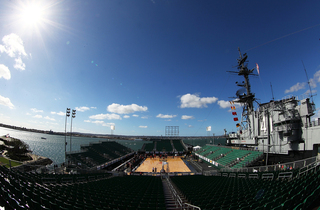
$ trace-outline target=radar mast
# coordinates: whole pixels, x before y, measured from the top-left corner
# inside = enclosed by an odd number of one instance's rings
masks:
[[[239,75],[244,77],[244,81],[241,83],[237,82],[237,86],[242,87],[242,89],[238,90],[236,94],[237,96],[236,100],[234,100],[234,102],[239,103],[243,105],[243,111],[242,115],[241,124],[242,129],[249,129],[249,133],[250,137],[253,132],[251,128],[249,115],[253,114],[253,103],[255,99],[255,95],[251,92],[251,86],[249,80],[249,75],[256,76],[253,72],[255,68],[251,69],[248,69],[248,63],[247,59],[248,57],[246,53],[242,54],[240,50],[240,48],[238,48],[239,54],[239,58],[237,59],[238,65],[236,66],[238,70],[239,71],[230,71],[231,73],[235,73]],[[240,90],[245,89],[245,92]],[[254,128],[253,124],[252,128]]]

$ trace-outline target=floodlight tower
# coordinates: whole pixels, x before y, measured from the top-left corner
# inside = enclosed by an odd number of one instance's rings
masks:
[[[71,126],[70,131],[70,153],[72,149],[72,119],[76,117],[75,114],[76,116],[76,110],[72,110]]]
[[[66,111],[65,126],[65,146],[64,144],[65,150],[65,155],[64,162],[66,162],[66,147],[67,143],[66,139],[67,131],[66,133],[67,121],[67,117],[71,116],[70,115],[70,108],[67,108]]]

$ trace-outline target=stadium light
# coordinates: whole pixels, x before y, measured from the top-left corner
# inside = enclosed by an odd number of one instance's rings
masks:
[[[66,137],[67,133],[66,132],[67,121],[67,117],[71,116],[70,115],[70,108],[67,108],[66,111],[65,127],[65,156],[64,160],[65,158],[64,162],[66,162],[66,144],[67,146]]]
[[[71,126],[70,131],[70,153],[72,149],[72,119],[76,117],[75,114],[76,116],[76,110],[72,110]]]

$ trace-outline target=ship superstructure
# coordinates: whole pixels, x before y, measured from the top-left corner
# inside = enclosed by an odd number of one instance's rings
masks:
[[[310,97],[300,98],[293,96],[285,98],[281,100],[272,100],[269,102],[261,104],[257,103],[257,108],[254,109],[255,96],[251,91],[251,87],[249,81],[249,76],[253,76],[255,68],[251,69],[248,69],[247,54],[242,55],[239,48],[240,59],[237,59],[238,63],[237,67],[238,71],[232,71],[245,79],[241,84],[237,83],[238,86],[242,87],[236,94],[236,99],[232,102],[241,104],[243,109],[238,131],[229,135],[227,139],[227,144],[231,145],[251,147],[266,153],[281,154],[287,154],[291,151],[303,151],[312,156],[316,155],[318,153],[320,146],[320,122],[319,120],[311,122],[311,118],[314,114],[315,110],[315,106]]]

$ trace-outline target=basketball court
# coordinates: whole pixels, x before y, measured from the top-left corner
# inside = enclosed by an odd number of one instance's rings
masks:
[[[170,157],[160,159],[159,157],[152,158],[148,158],[139,166],[135,172],[153,172],[153,168],[156,172],[160,172],[163,166],[165,172],[191,172],[190,170],[182,160],[181,157],[178,156],[174,157],[174,158],[170,156]]]

